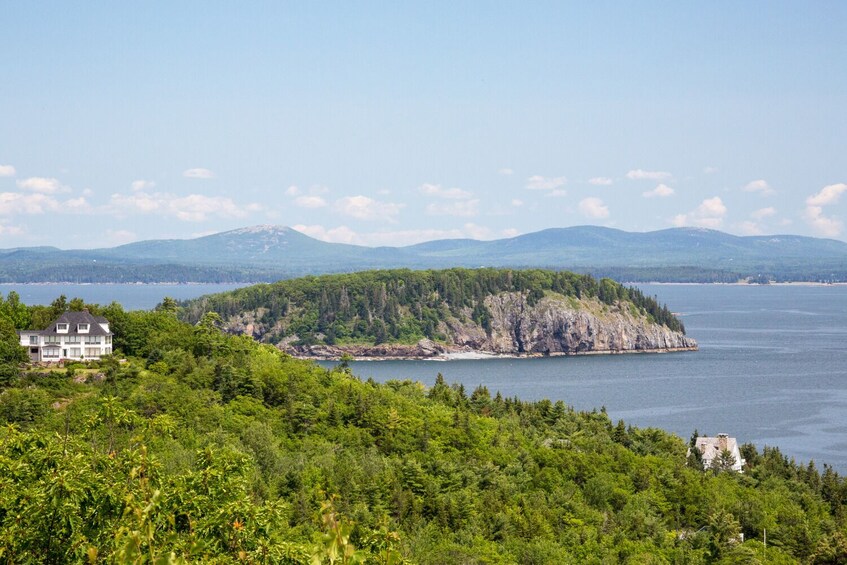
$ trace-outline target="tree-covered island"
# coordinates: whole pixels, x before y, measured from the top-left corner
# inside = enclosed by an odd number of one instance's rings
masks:
[[[475,352],[506,355],[545,355],[687,350],[696,348],[695,340],[685,337],[683,323],[664,306],[635,288],[628,288],[613,281],[564,271],[460,268],[428,271],[388,270],[302,278],[249,287],[185,302],[181,316],[194,324],[209,310],[221,316],[228,331],[250,335],[259,340],[276,345],[293,355],[338,358],[346,354],[356,357],[428,357],[459,352]]]

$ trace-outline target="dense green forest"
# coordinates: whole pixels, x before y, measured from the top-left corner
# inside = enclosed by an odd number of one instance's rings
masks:
[[[666,307],[636,288],[628,288],[609,279],[597,280],[590,276],[565,271],[455,268],[444,270],[415,271],[402,269],[307,277],[248,287],[183,302],[182,317],[195,324],[206,312],[213,311],[226,320],[249,313],[253,324],[260,328],[270,342],[277,342],[284,337],[297,336],[304,345],[320,342],[330,345],[347,341],[374,343],[411,343],[423,338],[444,341],[443,323],[448,317],[469,318],[489,331],[491,315],[484,298],[504,292],[525,293],[530,306],[549,293],[577,299],[596,299],[607,305],[625,303],[654,322],[684,333],[684,326]]]
[[[25,307],[11,294],[0,305],[0,524],[0,561],[19,563],[109,562],[132,563],[606,563],[843,563],[847,558],[847,483],[830,468],[795,464],[775,449],[744,445],[745,474],[702,468],[696,458],[686,459],[687,441],[656,429],[638,429],[610,420],[605,411],[577,412],[560,401],[525,402],[479,387],[472,391],[440,379],[429,389],[408,380],[380,384],[356,378],[343,363],[329,371],[247,338],[221,333],[217,313],[205,314],[195,326],[179,321],[176,302],[167,299],[154,311],[125,312],[118,304],[88,309],[111,320],[118,354],[96,363],[53,369],[22,366],[13,331],[83,304],[61,298],[48,307]]]

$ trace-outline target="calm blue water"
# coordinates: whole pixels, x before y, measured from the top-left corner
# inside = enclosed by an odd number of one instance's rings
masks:
[[[847,473],[847,286],[733,286],[711,285],[640,285],[648,294],[656,295],[674,311],[681,314],[690,335],[699,341],[701,351],[668,354],[568,357],[511,360],[403,361],[355,362],[352,369],[363,378],[372,377],[376,380],[413,379],[431,385],[440,371],[449,382],[463,382],[469,392],[478,385],[485,384],[490,391],[529,400],[545,398],[561,400],[578,409],[606,407],[610,416],[638,426],[656,426],[687,438],[696,427],[701,434],[729,433],[743,442],[779,446],[784,453],[800,460],[831,464],[842,473]],[[102,304],[117,300],[128,309],[153,308],[165,295],[180,299],[227,290],[243,285],[0,285],[3,295],[15,289],[27,304],[48,304],[60,294]]]
[[[0,284],[0,292],[5,297],[11,291],[17,292],[21,297],[21,301],[26,305],[49,304],[63,293],[69,300],[78,297],[88,303],[105,305],[115,301],[121,303],[125,310],[151,309],[161,302],[164,297],[170,297],[179,300],[192,298],[207,294],[227,291],[245,286],[245,284]]]
[[[415,379],[431,386],[440,371],[448,382],[462,382],[469,393],[480,383],[505,395],[530,400],[545,398],[563,401],[579,410],[605,406],[611,418],[639,426],[654,426],[688,437],[696,427],[702,436],[726,432],[745,442],[779,446],[784,453],[799,460],[830,464],[847,474],[847,287],[680,285],[640,285],[648,294],[656,295],[674,311],[681,314],[689,335],[698,340],[701,351],[663,354],[479,360],[354,362],[351,367],[358,376],[383,381],[390,379]]]

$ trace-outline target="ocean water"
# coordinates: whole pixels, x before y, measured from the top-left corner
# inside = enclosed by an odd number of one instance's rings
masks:
[[[364,380],[412,379],[431,385],[440,371],[448,382],[462,382],[469,393],[480,384],[505,395],[528,400],[551,398],[585,411],[605,406],[611,418],[642,427],[658,427],[688,438],[696,428],[702,436],[722,432],[759,446],[779,446],[783,453],[800,461],[814,460],[820,468],[824,462],[847,474],[847,286],[638,285],[650,295],[655,295],[681,316],[690,335],[699,341],[699,352],[570,357],[436,361],[381,361],[352,363],[352,370]]]

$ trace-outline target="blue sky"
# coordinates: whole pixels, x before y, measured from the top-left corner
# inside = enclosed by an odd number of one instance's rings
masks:
[[[398,245],[446,237],[496,238],[553,227],[593,224],[640,232],[683,225],[715,228],[735,234],[798,234],[847,239],[847,2],[572,3],[571,2],[259,3],[163,2],[5,3],[0,29],[0,247],[55,245],[62,248],[98,247],[151,238],[183,238],[256,224],[288,224],[320,239],[375,245]]]

